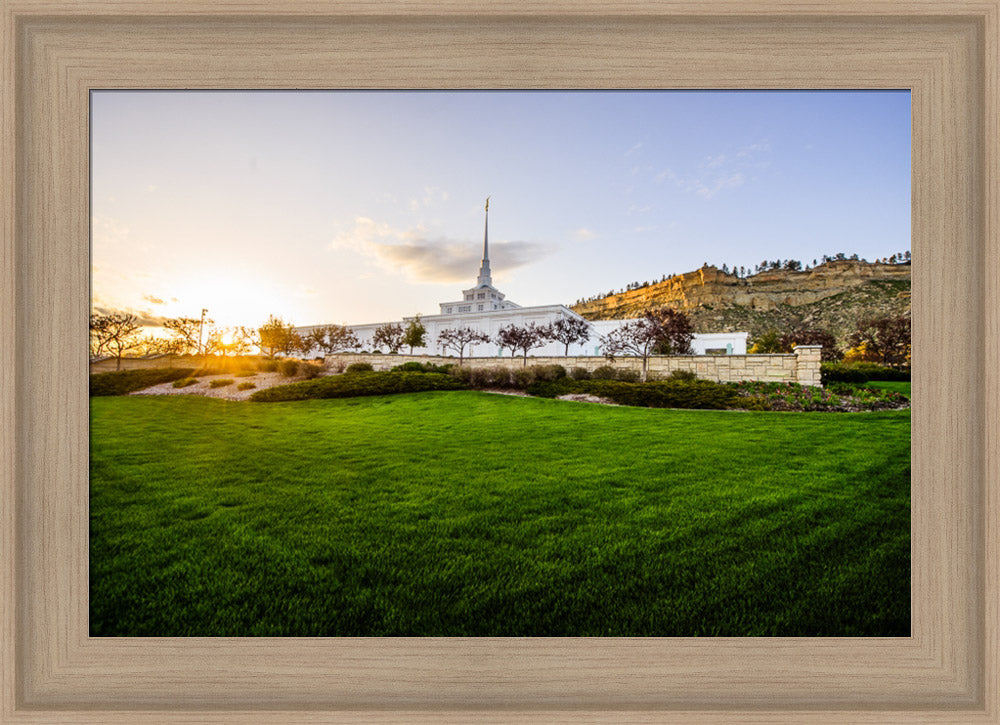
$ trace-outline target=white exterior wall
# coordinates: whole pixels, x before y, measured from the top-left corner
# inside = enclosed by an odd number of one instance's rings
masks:
[[[576,313],[562,305],[526,307],[491,312],[444,315],[433,315],[419,318],[426,329],[427,346],[413,349],[414,355],[447,355],[456,353],[442,349],[438,342],[439,333],[446,328],[469,327],[482,331],[493,339],[501,328],[510,325],[525,326],[532,323],[538,326],[547,325],[561,318],[579,318]],[[706,355],[708,350],[726,350],[725,354],[746,355],[748,333],[744,332],[695,334],[691,344],[695,355]],[[590,322],[592,333],[586,344],[570,344],[568,356],[601,356],[600,338],[631,320],[599,320]],[[359,350],[370,352],[375,350],[373,339],[376,329],[387,323],[348,324],[359,340]],[[494,342],[476,344],[466,348],[465,357],[510,357],[510,349],[502,349]],[[550,342],[529,352],[529,357],[564,356],[564,345],[558,342]],[[295,328],[299,334],[308,334],[314,327]],[[405,329],[412,318],[406,318],[398,323]],[[400,351],[408,353],[410,348],[404,346]],[[321,354],[315,349],[312,354]]]

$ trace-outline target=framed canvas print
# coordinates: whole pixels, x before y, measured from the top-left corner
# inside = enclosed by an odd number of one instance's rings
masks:
[[[463,5],[438,3],[239,5],[3,2],[3,368],[3,722],[609,722],[998,722],[996,381],[998,3],[812,3]],[[699,244],[697,263],[678,240],[670,266],[633,280],[619,258],[593,262],[603,234],[625,255],[656,257],[656,245],[628,242],[672,224]],[[799,250],[753,256],[705,240],[829,218]],[[881,295],[868,328],[838,319],[837,278],[871,276]],[[698,467],[643,431],[656,422],[718,462],[728,451],[748,473],[737,491],[717,464]],[[819,359],[833,347],[884,378],[866,393]],[[667,462],[685,477],[668,506],[643,461]],[[651,544],[669,516],[676,549],[717,567],[696,569]],[[776,441],[761,420],[825,421]],[[590,436],[557,454],[550,441],[572,427]],[[769,290],[808,278],[826,289],[798,289],[768,303]],[[752,299],[754,313],[721,302],[724,290]],[[827,506],[837,476],[860,482]],[[887,342],[912,320],[913,348]],[[712,533],[712,507],[739,515]],[[155,385],[170,397],[112,394]],[[863,234],[893,241],[885,250],[860,246]],[[826,204],[807,195],[806,186],[831,190]],[[512,410],[535,433],[518,439]],[[720,203],[740,191],[752,196],[731,209]],[[825,252],[817,244],[864,230]],[[493,557],[469,555],[489,540]],[[572,294],[567,279],[595,286]],[[529,394],[501,397],[467,387]]]

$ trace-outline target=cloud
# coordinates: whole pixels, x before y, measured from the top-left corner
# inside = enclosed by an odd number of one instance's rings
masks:
[[[408,230],[400,230],[365,217],[358,217],[352,230],[337,236],[331,246],[335,249],[349,249],[370,258],[387,271],[404,274],[414,281],[432,283],[472,282],[480,266],[482,250],[481,242],[429,237],[426,229],[419,227]],[[546,244],[523,241],[496,241],[490,240],[491,269],[496,274],[524,266],[552,253],[554,247]]]
[[[629,156],[633,154],[643,147],[643,142],[637,142],[630,148],[624,153],[624,156]]]
[[[162,305],[167,303],[164,300],[160,298],[150,294],[144,294],[142,299],[152,304],[157,305]]]
[[[597,236],[595,232],[585,227],[580,227],[572,232],[574,239],[578,241],[584,241],[592,239]]]
[[[694,193],[709,201],[721,192],[737,188],[755,179],[755,174],[767,168],[770,162],[767,156],[770,151],[770,145],[766,140],[743,146],[731,152],[714,154],[704,157],[696,168],[687,173],[681,173],[669,168],[663,170],[652,177],[656,183],[669,182],[678,188],[690,193]]]
[[[745,181],[745,177],[742,173],[738,172],[728,176],[716,178],[709,185],[700,181],[696,183],[695,190],[698,195],[706,199],[712,199],[720,190],[740,187]]]
[[[134,309],[130,307],[122,308],[118,308],[94,305],[91,310],[95,314],[104,315],[122,313],[130,313],[136,315],[137,323],[141,326],[162,326],[165,321],[170,318],[154,314],[151,310]]]

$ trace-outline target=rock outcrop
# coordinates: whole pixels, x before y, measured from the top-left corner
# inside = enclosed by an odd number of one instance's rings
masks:
[[[805,271],[774,270],[743,278],[725,273],[711,265],[648,286],[576,305],[572,308],[587,319],[618,319],[638,317],[648,308],[667,306],[689,313],[697,332],[748,331],[752,337],[772,329],[782,331],[795,326],[815,327],[830,330],[842,344],[860,319],[877,316],[909,314],[911,271],[910,264],[888,264],[836,259]]]

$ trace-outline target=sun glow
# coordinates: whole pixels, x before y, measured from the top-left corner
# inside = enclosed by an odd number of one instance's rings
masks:
[[[217,327],[230,327],[239,326],[258,327],[266,321],[269,315],[288,317],[291,310],[285,309],[287,301],[291,296],[287,290],[279,289],[278,285],[257,279],[225,276],[200,275],[193,277],[179,285],[175,296],[177,301],[165,306],[162,314],[169,317],[200,317],[202,308],[206,310],[206,319],[212,319]]]

